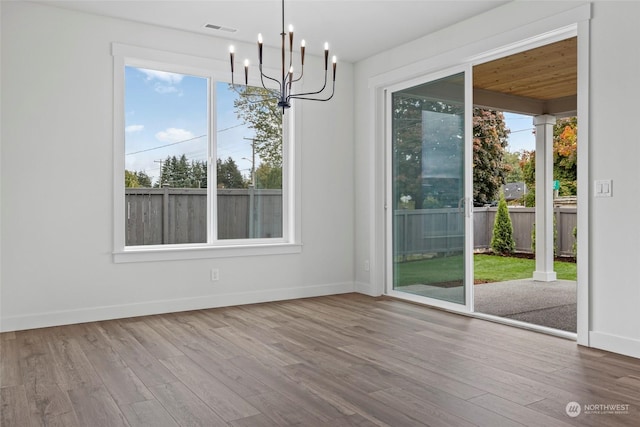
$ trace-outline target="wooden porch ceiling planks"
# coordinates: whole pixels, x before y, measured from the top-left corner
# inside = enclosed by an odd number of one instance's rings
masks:
[[[474,104],[486,107],[534,115],[543,114],[552,114],[563,115],[575,113],[577,97],[577,36],[475,66],[473,72]]]

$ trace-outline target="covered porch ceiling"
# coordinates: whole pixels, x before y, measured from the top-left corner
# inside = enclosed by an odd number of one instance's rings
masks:
[[[564,40],[488,62],[475,66],[473,70],[474,105],[498,110],[531,115],[551,114],[559,117],[575,115],[577,111],[577,37]]]

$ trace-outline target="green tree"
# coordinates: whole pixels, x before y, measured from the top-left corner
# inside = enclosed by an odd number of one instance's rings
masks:
[[[152,187],[152,183],[151,179],[146,173],[142,171],[138,171],[137,173],[136,171],[136,177],[138,181],[140,187],[146,188],[150,188]]]
[[[151,178],[144,172],[140,171],[136,171],[132,172],[132,171],[125,170],[125,187],[130,188],[138,188],[136,187],[151,188]]]
[[[182,154],[179,159],[173,158],[172,163],[174,166],[174,170],[172,171],[171,182],[171,186],[177,188],[191,188],[190,170],[190,166],[185,154]]]
[[[207,162],[203,161],[192,161],[190,167],[190,177],[191,183],[193,188],[207,188]]]
[[[511,166],[505,162],[504,157],[510,131],[506,126],[503,113],[493,110],[482,109],[475,107],[474,111],[473,124],[473,182],[474,202],[478,204],[485,204],[496,200],[507,175],[511,170]]]
[[[216,165],[217,167],[217,184],[218,188],[246,188],[246,184],[234,160],[230,156],[224,163],[221,159],[217,159]]]
[[[125,187],[128,188],[135,188],[140,187],[140,185],[136,172],[132,172],[127,170],[125,170]]]
[[[262,163],[255,171],[256,179],[256,188],[271,189],[282,189],[282,169],[278,167],[274,167],[270,166],[266,163]]]
[[[235,89],[242,94],[234,102],[235,111],[238,118],[248,125],[255,133],[255,151],[262,161],[272,167],[282,167],[282,111],[278,108],[273,92],[263,88],[250,86],[244,86],[236,85]],[[229,89],[233,90],[230,84]]]
[[[158,183],[157,182],[156,187],[170,186],[174,187],[176,182],[174,178],[178,160],[175,156],[168,156],[162,163],[161,171]]]
[[[505,151],[504,153],[503,160],[505,167],[508,171],[505,178],[505,183],[523,182],[523,172],[521,166],[520,167],[521,153],[519,152],[513,152]]]
[[[395,206],[398,207],[402,206],[401,198],[408,197],[414,201],[415,209],[422,209],[425,197],[422,179],[422,146],[423,142],[422,127],[422,109],[433,111],[438,110],[443,111],[448,108],[444,103],[428,102],[424,99],[419,97],[411,98],[407,96],[394,96],[392,110],[394,124],[393,145],[393,158],[395,172],[393,179]]]
[[[179,157],[173,156],[167,157],[162,164],[161,174],[158,181],[153,186],[157,188],[166,185],[176,188],[207,188],[207,162],[203,161],[189,161],[184,154]]]
[[[461,107],[417,97],[402,96],[395,98],[392,112],[395,122],[393,152],[396,171],[394,175],[395,206],[402,206],[401,197],[411,197],[416,209],[452,205],[456,205],[459,198],[458,194],[452,194],[452,190],[455,186],[451,180],[441,179],[432,179],[426,186],[423,180],[423,143],[430,136],[423,133],[422,122],[423,111],[431,111],[459,115],[464,113]],[[503,159],[509,131],[504,120],[503,113],[474,107],[473,128],[473,164],[474,200],[478,203],[484,204],[495,200],[510,168]],[[451,144],[461,144],[464,139],[462,134],[456,136],[457,141],[450,141]]]
[[[513,253],[515,249],[515,243],[513,237],[513,228],[507,204],[503,193],[501,192],[494,224],[492,237],[490,245],[494,253],[502,255],[507,255]]]
[[[559,119],[554,127],[553,158],[554,156],[554,179],[559,180],[560,184],[559,196],[571,196],[577,194],[577,117],[567,118]]]
[[[553,133],[553,171],[554,179],[560,181],[560,186],[559,195],[564,196],[577,195],[577,117],[571,117],[569,118],[559,119],[554,126]],[[535,151],[524,151],[520,163],[523,174],[523,178],[529,191],[525,200],[525,206],[530,207],[535,206]]]
[[[521,156],[520,165],[522,172],[523,179],[527,187],[527,192],[524,196],[523,205],[526,207],[535,207],[535,151],[523,151]]]

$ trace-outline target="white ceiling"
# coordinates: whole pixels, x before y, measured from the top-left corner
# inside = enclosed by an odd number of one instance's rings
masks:
[[[340,61],[354,62],[444,28],[506,3],[511,0],[323,0],[285,0],[285,25],[293,24],[296,40],[306,39],[308,54],[321,54],[324,42],[330,42],[331,54],[337,55]],[[255,42],[258,33],[262,33],[266,45],[280,47],[281,17],[281,2],[277,0],[237,0],[231,1],[211,0],[207,1],[177,0],[170,1],[144,0],[133,1],[103,0],[66,1],[62,0],[41,0],[40,3],[91,13],[189,31],[238,41]],[[207,23],[238,29],[233,33],[203,28]]]

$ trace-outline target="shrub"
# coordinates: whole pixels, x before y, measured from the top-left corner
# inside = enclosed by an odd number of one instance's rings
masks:
[[[492,237],[490,245],[494,253],[502,255],[507,255],[513,253],[515,249],[515,243],[513,237],[513,228],[507,204],[503,194],[501,192],[494,224]]]

